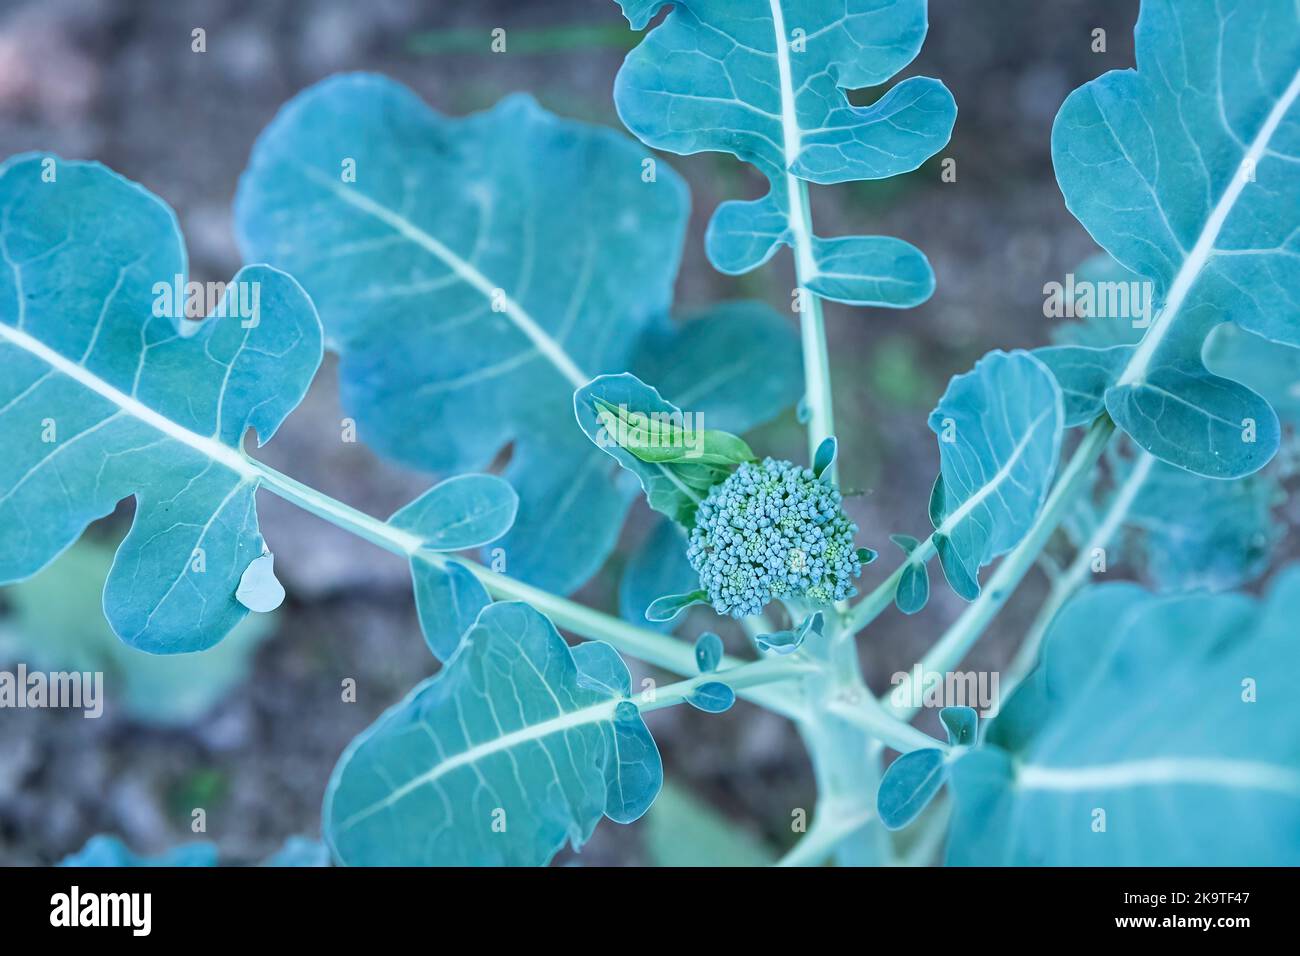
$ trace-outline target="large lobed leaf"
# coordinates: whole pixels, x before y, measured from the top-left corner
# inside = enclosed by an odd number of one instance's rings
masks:
[[[436,676],[424,682],[351,743],[337,766],[325,796],[323,831],[338,861],[350,865],[543,865],[567,843],[580,848],[603,815],[623,824],[639,818],[653,801],[663,781],[659,754],[631,696],[630,674],[611,646],[599,641],[568,647],[548,619],[522,603],[502,602],[484,608],[455,655]]]
[[[918,52],[927,29],[925,0],[851,0],[838,4],[794,0],[618,0],[634,29],[643,29],[658,10],[671,5],[669,13],[627,57],[616,79],[615,102],[624,124],[648,145],[682,154],[721,150],[755,165],[769,181],[769,192],[759,200],[725,202],[711,218],[706,247],[714,266],[727,273],[744,273],[766,262],[781,245],[795,246],[801,282],[818,295],[844,302],[899,307],[917,305],[933,292],[934,276],[922,252],[895,238],[858,236],[822,240],[811,233],[798,182],[831,183],[884,178],[913,170],[947,144],[957,111],[951,95],[939,81],[918,76],[902,81],[869,107],[852,107],[844,91],[884,83],[908,64]]]
[[[133,647],[160,653],[201,650],[216,643],[248,613],[234,597],[244,570],[265,551],[255,512],[256,472],[241,455],[240,441],[251,427],[265,443],[301,399],[321,359],[321,328],[309,299],[291,277],[267,266],[249,266],[232,281],[245,297],[257,292],[258,322],[245,322],[234,308],[227,317],[192,323],[161,306],[155,285],[186,281],[187,263],[175,217],[160,199],[99,165],[30,154],[8,160],[0,169],[0,439],[5,454],[0,464],[0,584],[26,578],[43,568],[124,497],[135,495],[137,512],[105,584],[104,611],[116,634]]]
[[[1122,454],[1108,455],[1108,471],[1095,470],[1090,495],[1078,500],[1065,525],[1076,547],[1105,547],[1108,565],[1123,559],[1159,590],[1230,589],[1251,581],[1266,570],[1279,533],[1271,511],[1284,497],[1277,464],[1232,481],[1206,477],[1179,468],[1125,442]],[[1064,394],[1067,427],[1091,421],[1102,409],[1110,372],[1127,361],[1143,333],[1125,316],[1092,309],[1078,322],[1067,322],[1052,332],[1057,344],[1032,353],[1052,370]],[[1230,323],[1214,329],[1201,352],[1210,371],[1246,384],[1269,401],[1284,424],[1294,429],[1300,421],[1295,384],[1300,380],[1300,349],[1273,343]],[[1099,299],[1137,278],[1103,252],[1077,268],[1080,287],[1086,282]]]
[[[951,770],[955,809],[948,861],[963,865],[1296,865],[1300,858],[1300,737],[1294,725],[1293,688],[1300,679],[1300,648],[1295,639],[1294,612],[1300,597],[1300,567],[1282,571],[1262,603],[1237,594],[1157,597],[1129,584],[1105,585],[1084,591],[1063,609],[1046,638],[1042,664],[994,718],[982,745],[960,758]]]
[[[1279,437],[1277,416],[1253,389],[1208,371],[1201,358],[1205,338],[1216,325],[1229,322],[1274,342],[1300,346],[1300,179],[1294,172],[1300,157],[1300,10],[1292,0],[1144,0],[1136,31],[1138,69],[1111,72],[1073,92],[1062,107],[1053,130],[1053,160],[1068,207],[1117,262],[1154,285],[1155,319],[1131,352],[1092,356],[1086,391],[1100,392],[1109,415],[1144,449],[1182,468],[1211,477],[1237,477],[1260,469],[1275,453]],[[1076,356],[1075,367],[1090,364]]]
[[[509,97],[487,112],[464,118],[442,117],[401,85],[376,75],[347,75],[326,80],[293,99],[260,137],[240,186],[235,217],[246,256],[282,264],[300,278],[319,308],[330,344],[340,352],[343,399],[367,443],[400,462],[432,471],[463,471],[485,467],[508,445],[512,454],[506,473],[522,494],[515,530],[501,542],[512,575],[559,592],[570,592],[592,575],[612,549],[632,494],[613,480],[617,470],[575,428],[571,413],[572,392],[596,375],[648,364],[663,368],[686,364],[691,385],[717,376],[734,393],[734,376],[772,343],[774,315],[756,307],[727,310],[723,328],[704,338],[723,348],[701,351],[693,322],[676,334],[665,320],[681,251],[689,200],[679,176],[663,165],[643,179],[645,151],[612,131],[557,118],[523,95]],[[764,390],[770,397],[744,416],[747,428],[792,402],[799,391],[797,351],[776,365]],[[787,353],[794,351],[794,333],[778,324],[776,334]]]

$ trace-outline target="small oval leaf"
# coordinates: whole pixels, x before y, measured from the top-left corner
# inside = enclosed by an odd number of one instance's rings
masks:
[[[896,759],[887,770],[881,782],[877,798],[877,809],[881,820],[888,829],[897,830],[906,826],[918,816],[943,785],[948,776],[946,755],[937,748],[927,748],[904,754]]]

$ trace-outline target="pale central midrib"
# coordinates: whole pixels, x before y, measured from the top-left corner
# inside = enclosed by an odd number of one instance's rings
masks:
[[[525,310],[500,287],[492,282],[472,265],[434,237],[400,215],[315,169],[307,167],[309,176],[348,204],[378,219],[443,262],[456,276],[491,301],[499,302],[502,311],[533,344],[542,355],[576,388],[584,387],[592,378],[573,362],[564,348]]]
[[[808,211],[804,208],[803,197],[798,178],[790,171],[802,148],[802,132],[798,124],[789,51],[783,11],[779,0],[769,0],[773,26],[781,105],[783,159],[785,169],[788,225],[795,254],[797,278],[802,286],[818,276],[818,267],[812,251]]]
[[[1012,470],[1023,455],[1038,426],[1050,411],[1044,411],[1031,422],[1008,458],[989,481],[981,486],[977,492],[965,501],[945,519],[937,530],[938,534],[949,535],[973,510],[996,490],[1010,475]]]
[[[339,827],[344,830],[393,805],[419,788],[432,784],[445,775],[463,766],[467,766],[494,754],[584,725],[612,719],[620,700],[609,700],[561,715],[531,726],[525,727],[471,747],[444,760],[391,792],[381,800],[372,803],[348,817]]]
[[[1233,208],[1269,146],[1270,141],[1288,112],[1300,96],[1300,69],[1270,112],[1259,132],[1244,156],[1232,180],[1207,220],[1195,244],[1180,268],[1171,287],[1163,309],[1136,349],[1117,381],[1116,386],[1141,384],[1157,348],[1175,322],[1188,294],[1215,251],[1215,245]]]
[[[189,430],[100,378],[84,367],[51,348],[25,331],[0,322],[0,337],[8,341],[44,362],[56,371],[110,402],[132,417],[155,429],[167,437],[191,448],[248,480],[258,478],[259,470],[236,449],[208,436],[203,436]]]
[[[1024,765],[1017,768],[1015,775],[1016,789],[1067,792],[1089,790],[1110,790],[1171,784],[1214,786],[1235,789],[1263,790],[1300,797],[1300,772],[1287,767],[1261,761],[1224,758],[1164,757],[1088,766],[1060,767]]]

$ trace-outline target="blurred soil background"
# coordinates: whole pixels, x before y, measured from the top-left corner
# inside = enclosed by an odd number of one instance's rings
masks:
[[[317,834],[322,789],[345,743],[436,667],[419,636],[405,564],[264,493],[261,523],[290,596],[284,607],[220,661],[190,668],[191,698],[178,703],[166,673],[136,675],[98,617],[98,594],[110,552],[129,520],[130,502],[26,591],[0,592],[0,670],[39,660],[38,648],[64,648],[49,666],[106,669],[108,709],[100,721],[57,710],[0,712],[0,864],[56,862],[98,831],[115,832],[138,852],[155,853],[191,839],[191,812],[201,806],[225,862],[261,860],[291,834]],[[610,90],[624,51],[636,41],[612,0],[365,0],[206,2],[199,0],[0,0],[0,156],[37,149],[102,161],[175,207],[189,247],[193,279],[227,280],[241,265],[231,230],[231,201],[254,138],[289,97],[332,72],[373,69],[409,84],[439,111],[460,114],[485,108],[510,91],[527,90],[556,113],[620,128]],[[947,382],[990,348],[1032,347],[1047,342],[1052,320],[1043,317],[1043,285],[1076,268],[1096,247],[1064,207],[1051,170],[1049,138],[1054,112],[1071,89],[1106,70],[1131,66],[1137,0],[930,0],[930,39],[908,73],[938,76],[952,89],[960,111],[952,144],[922,170],[890,181],[813,188],[818,234],[879,233],[907,238],[928,253],[939,279],[933,300],[909,312],[827,306],[844,480],[863,543],[883,552],[861,583],[869,589],[893,568],[891,531],[923,535],[938,453],[924,419]],[[673,790],[643,823],[601,826],[577,862],[629,865],[673,860],[673,846],[691,842],[683,788],[746,831],[756,859],[790,844],[790,810],[814,805],[810,765],[786,721],[743,704],[717,718],[678,708],[651,717]],[[334,363],[328,359],[309,396],[262,454],[275,467],[369,512],[385,516],[434,480],[380,463],[362,445],[342,443]],[[761,177],[730,156],[667,157],[692,185],[694,213],[677,294],[681,315],[726,298],[757,297],[787,311],[793,279],[789,254],[745,278],[721,276],[705,261],[701,235],[719,201],[761,193]],[[961,601],[938,585],[929,609],[914,618],[885,614],[862,643],[870,683],[883,692],[960,610]],[[974,671],[1003,665],[1037,606],[1043,583],[1033,575],[965,665]],[[803,458],[803,437],[792,413],[750,437],[758,452]],[[580,594],[583,601],[613,609],[621,554]],[[648,513],[640,504],[623,538],[632,547],[645,529]],[[507,29],[508,53],[489,53],[490,30]],[[341,703],[340,683],[356,679],[358,701]],[[207,53],[190,51],[194,28],[206,29]],[[956,159],[956,182],[941,182],[942,158]],[[1107,53],[1092,52],[1094,29],[1106,30]]]

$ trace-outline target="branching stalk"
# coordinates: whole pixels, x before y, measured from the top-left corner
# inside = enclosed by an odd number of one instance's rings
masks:
[[[1104,413],[1091,426],[1065,468],[1030,530],[1016,547],[1003,558],[977,598],[949,628],[920,662],[921,673],[946,672],[961,661],[1011,595],[1031,567],[1078,493],[1086,487],[1092,471],[1115,429],[1113,421]],[[880,702],[903,719],[910,719],[915,713],[916,707],[893,704],[895,694],[891,693]],[[897,699],[913,700],[911,670],[907,678],[897,689]]]
[[[1005,699],[1035,666],[1043,639],[1049,626],[1061,608],[1088,580],[1095,551],[1107,547],[1122,525],[1157,459],[1148,452],[1142,450],[1125,480],[1119,487],[1096,528],[1078,551],[1070,565],[1054,579],[1049,593],[1029,629],[1002,682],[1001,693]]]
[[[254,459],[246,458],[265,487],[284,499],[377,546],[404,557],[442,567],[453,560],[470,569],[495,599],[524,601],[548,617],[558,626],[587,639],[602,639],[631,656],[674,673],[691,676],[697,669],[693,648],[682,641],[630,623],[494,571],[469,560],[423,549],[423,540],[417,535],[370,516],[299,482]],[[798,687],[757,686],[737,690],[740,696],[797,721],[806,715]],[[734,669],[745,662],[728,656],[721,666]]]

